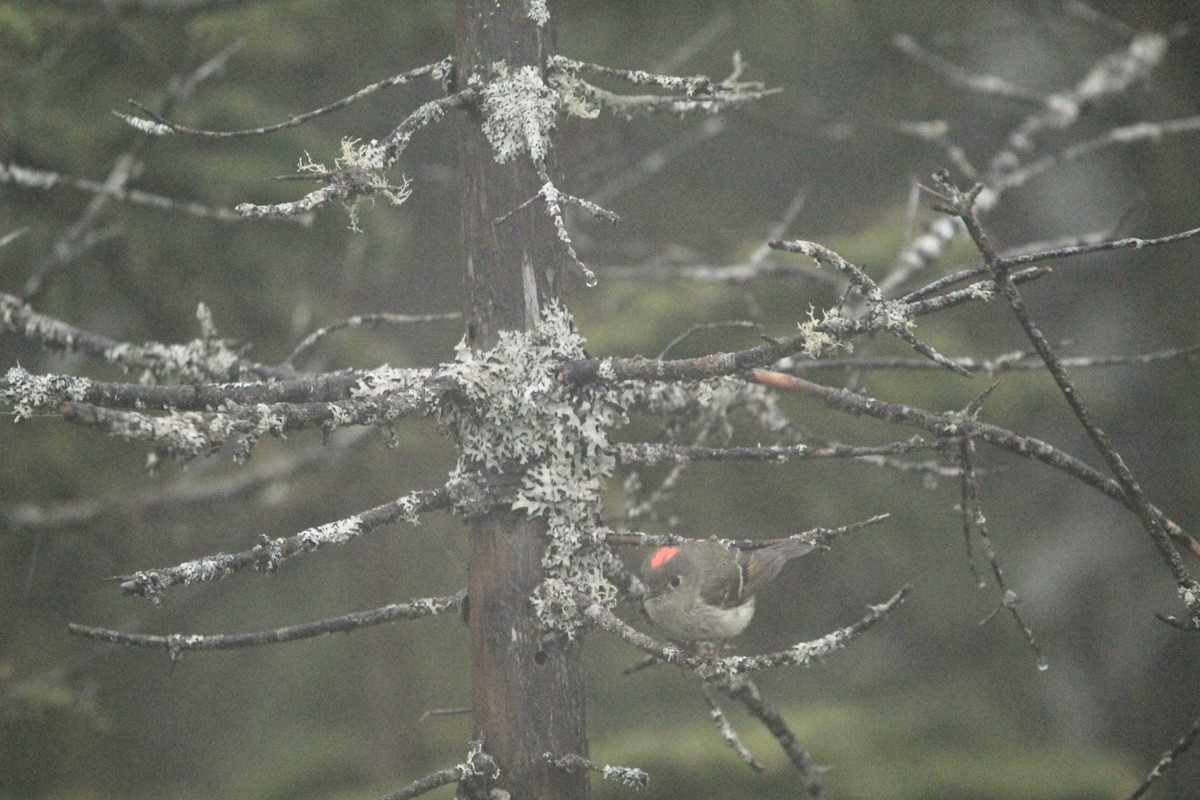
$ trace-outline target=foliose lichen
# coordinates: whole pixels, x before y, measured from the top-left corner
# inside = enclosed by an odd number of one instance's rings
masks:
[[[545,579],[530,599],[544,626],[573,635],[583,621],[576,608],[579,593],[610,607],[619,591],[607,578],[619,568],[616,557],[594,532],[597,528],[602,480],[611,474],[616,462],[607,432],[626,420],[624,410],[606,396],[604,387],[571,385],[559,378],[558,368],[564,360],[584,357],[582,337],[575,331],[569,312],[555,301],[544,306],[542,320],[528,332],[503,331],[495,348],[478,353],[460,344],[456,360],[442,375],[454,383],[461,398],[442,411],[442,421],[458,438],[460,458],[451,480],[463,481],[482,471],[520,476],[511,507],[548,521],[549,529],[542,561]]]
[[[534,163],[543,164],[549,149],[548,136],[555,126],[557,111],[556,94],[543,80],[537,67],[529,65],[510,70],[502,61],[492,65],[496,76],[482,88],[483,131],[491,146],[495,161],[502,164],[527,151]]]

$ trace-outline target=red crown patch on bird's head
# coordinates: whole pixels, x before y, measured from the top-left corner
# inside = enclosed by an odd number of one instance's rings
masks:
[[[665,546],[659,548],[654,552],[649,561],[649,567],[652,569],[659,569],[681,552],[680,548],[676,546]]]

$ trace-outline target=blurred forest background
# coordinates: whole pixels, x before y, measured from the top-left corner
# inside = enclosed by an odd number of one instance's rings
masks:
[[[456,590],[465,585],[466,533],[459,520],[436,514],[285,565],[274,577],[248,575],[170,594],[159,607],[124,597],[104,578],[283,536],[443,481],[454,454],[429,421],[403,424],[394,450],[380,431],[264,442],[244,468],[221,457],[147,474],[145,450],[46,418],[0,428],[0,798],[371,798],[462,759],[469,717],[421,718],[424,711],[469,703],[464,625],[449,616],[269,648],[167,658],[68,637],[68,621],[156,633],[254,631]],[[911,582],[909,602],[827,665],[763,676],[761,684],[821,764],[835,798],[1113,798],[1127,795],[1200,710],[1200,641],[1154,619],[1155,612],[1179,613],[1168,573],[1132,514],[1051,469],[982,448],[984,508],[1007,576],[1050,664],[1044,673],[1007,614],[980,625],[1000,598],[994,584],[977,590],[964,556],[956,481],[830,461],[696,467],[672,502],[673,530],[697,536],[779,536],[890,512],[891,519],[787,568],[739,646],[750,653],[825,634]],[[655,353],[694,322],[755,318],[775,336],[836,299],[834,284],[810,270],[741,286],[636,277],[645,264],[739,264],[762,244],[799,191],[808,193],[785,237],[815,239],[880,276],[905,243],[910,188],[947,161],[937,148],[896,131],[898,121],[941,120],[972,158],[985,159],[1030,106],[972,93],[897,52],[891,39],[903,31],[946,59],[1045,94],[1074,85],[1103,53],[1124,50],[1126,36],[1057,2],[554,2],[562,54],[612,66],[725,76],[738,49],[752,78],[784,92],[720,118],[567,121],[560,130],[562,189],[612,208],[625,222],[614,230],[580,217],[571,224],[582,258],[601,274],[594,290],[576,280],[569,297],[592,355]],[[0,160],[100,181],[140,136],[110,114],[131,98],[158,109],[172,81],[239,40],[244,47],[170,115],[192,127],[235,129],[275,123],[453,51],[454,7],[450,0],[261,0],[196,14],[109,14],[100,1],[0,3]],[[456,140],[446,123],[418,135],[401,162],[415,193],[405,206],[364,208],[359,234],[335,205],[306,228],[284,222],[218,222],[113,202],[101,214],[105,241],[47,276],[34,308],[118,340],[185,341],[197,337],[196,303],[207,303],[221,334],[250,344],[253,359],[278,362],[312,329],[358,313],[462,310]],[[720,743],[692,679],[672,667],[619,675],[639,654],[599,633],[587,643],[593,758],[648,769],[651,798],[796,796],[796,774],[753,720],[727,709],[767,772],[756,776]],[[1064,163],[1008,197],[987,221],[1000,247],[1094,231],[1153,237],[1200,225],[1200,139],[1188,133]],[[1198,242],[1070,260],[1027,290],[1033,314],[1069,355],[1136,354],[1200,341]],[[220,207],[295,199],[305,185],[267,180],[293,172],[303,154],[331,163],[343,137],[378,138],[440,89],[429,81],[382,92],[344,111],[271,137],[209,142],[177,136],[147,143],[136,188]],[[1197,375],[1193,362],[1077,371],[1079,387],[1154,501],[1191,533],[1200,532]],[[1189,23],[1152,79],[1095,110],[1070,140],[1132,122],[1194,116],[1200,109],[1196,3],[1093,3],[1138,31]],[[0,184],[0,236],[28,228],[0,252],[0,291],[20,295],[91,198],[68,188],[39,193]],[[337,333],[300,367],[429,366],[450,357],[459,322]],[[1046,373],[1008,373],[982,417],[1099,463]],[[994,302],[923,320],[918,333],[945,354],[991,357],[1027,346],[1005,308]],[[936,409],[960,409],[991,382],[924,370],[865,373],[851,378],[877,396]],[[912,435],[787,399],[788,410],[814,433],[870,444]],[[0,335],[0,366],[118,378],[119,372],[44,353],[6,332]],[[674,356],[746,347],[755,334],[723,327],[689,339]],[[1190,753],[1151,796],[1196,797],[1200,753]],[[909,354],[883,340],[858,342],[857,354]],[[621,524],[621,475],[611,482],[612,523]],[[937,269],[949,273],[972,259],[963,245]],[[596,782],[597,797],[625,797],[628,790]]]

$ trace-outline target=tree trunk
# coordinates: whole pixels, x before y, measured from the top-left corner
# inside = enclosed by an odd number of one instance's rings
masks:
[[[502,771],[498,784],[515,798],[589,798],[590,790],[586,772],[568,773],[544,762],[543,753],[587,755],[584,690],[579,642],[543,637],[529,599],[540,582],[546,524],[501,507],[472,522],[468,588],[474,731]],[[503,329],[525,330],[538,321],[540,299],[553,295],[564,257],[551,222],[538,201],[497,222],[536,194],[542,182],[527,154],[501,164],[496,162],[477,113],[472,113],[462,133],[460,156],[463,185],[462,227],[464,244],[469,344],[478,350],[492,346]],[[457,70],[459,89],[473,73],[488,79],[496,63],[503,61],[508,70],[534,64],[543,72],[551,38],[550,22],[543,28],[530,18],[524,0],[459,0]]]

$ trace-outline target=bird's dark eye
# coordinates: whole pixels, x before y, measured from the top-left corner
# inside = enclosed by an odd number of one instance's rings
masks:
[[[682,582],[681,576],[677,575],[672,577],[669,583],[672,588],[679,588]]]

